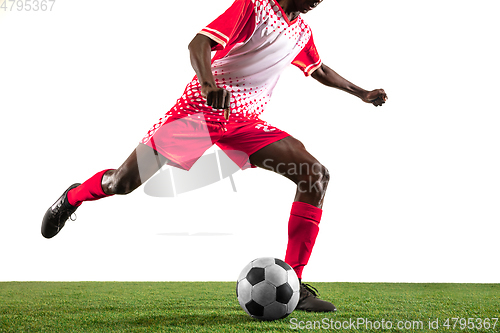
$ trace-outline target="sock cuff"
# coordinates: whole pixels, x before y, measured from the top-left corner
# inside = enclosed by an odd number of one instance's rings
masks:
[[[102,179],[105,173],[113,168],[100,171],[79,186],[74,188],[67,193],[67,202],[72,206],[77,207],[81,205],[83,201],[91,201],[110,196],[103,191],[102,186]]]
[[[113,169],[106,169],[99,172],[94,176],[96,182],[95,182],[93,190],[96,191],[97,191],[97,193],[93,192],[96,194],[103,197],[109,196],[111,195],[106,194],[102,188],[102,179],[105,173],[110,170],[115,170]]]
[[[318,224],[319,224],[321,219],[322,213],[322,209],[306,203],[297,201],[293,203],[291,211],[291,215],[293,215],[312,220]]]

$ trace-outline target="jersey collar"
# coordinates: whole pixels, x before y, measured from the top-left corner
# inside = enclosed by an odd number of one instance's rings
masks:
[[[270,0],[270,2],[276,6],[282,14],[285,20],[288,24],[290,26],[296,23],[300,17],[300,14],[292,21],[289,20],[286,14],[283,9],[278,2],[274,0]]]

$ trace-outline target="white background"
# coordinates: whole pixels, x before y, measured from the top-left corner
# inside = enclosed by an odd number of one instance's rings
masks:
[[[173,105],[194,73],[190,66],[187,45],[193,36],[228,7],[232,0],[175,2],[171,1],[95,1],[57,0],[51,12],[0,11],[0,94],[2,158],[1,165],[0,280],[159,280],[234,280],[248,261],[261,256],[284,257],[288,216],[295,192],[294,183],[262,169],[235,173],[236,194],[228,180],[173,198],[147,197],[142,187],[130,195],[86,203],[77,211],[78,218],[53,239],[45,240],[39,232],[43,213],[70,184],[83,181],[102,169],[119,167],[150,127]],[[263,119],[299,138],[313,155],[329,168],[332,177],[326,197],[320,235],[303,279],[308,281],[399,282],[500,282],[498,259],[500,179],[498,81],[500,67],[498,6],[496,1],[326,1],[303,18],[311,25],[322,60],[344,77],[366,89],[385,88],[390,100],[379,109],[343,92],[324,87],[291,66],[282,77]],[[172,233],[204,233],[212,236],[176,236]]]

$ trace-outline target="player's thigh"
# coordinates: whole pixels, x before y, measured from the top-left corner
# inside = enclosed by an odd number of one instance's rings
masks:
[[[250,162],[254,165],[258,167],[276,172],[296,182],[301,180],[305,176],[326,172],[326,168],[313,156],[308,152],[303,143],[291,136],[285,138],[268,145],[254,153],[250,157]]]

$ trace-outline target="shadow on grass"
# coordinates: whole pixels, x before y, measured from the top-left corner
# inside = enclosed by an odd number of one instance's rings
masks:
[[[244,314],[236,314],[232,313],[224,314],[217,313],[199,314],[192,313],[194,314],[180,314],[175,316],[160,316],[148,317],[130,318],[128,324],[136,326],[149,326],[153,325],[164,326],[203,326],[208,327],[213,326],[242,324],[255,322],[255,320]]]
[[[214,327],[228,327],[236,326],[240,327],[248,325],[246,324],[254,325],[260,322],[245,314],[238,314],[230,312],[225,314],[217,313],[211,313],[201,314],[199,313],[185,314],[174,313],[162,315],[144,315],[128,316],[115,320],[110,320],[92,319],[92,327],[112,327],[143,328],[166,327],[177,327],[192,328],[194,332],[196,327],[203,327],[207,328]]]

